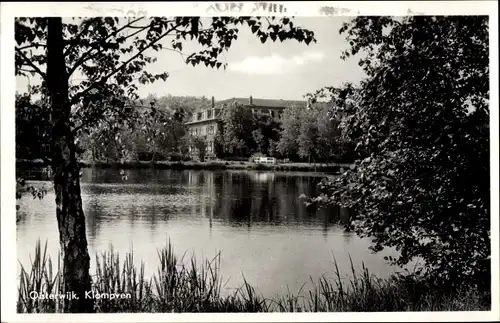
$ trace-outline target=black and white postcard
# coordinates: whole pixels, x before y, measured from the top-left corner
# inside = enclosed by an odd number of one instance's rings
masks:
[[[499,320],[498,193],[498,13],[496,1],[234,2],[60,2],[2,2],[1,7],[1,136],[2,322],[278,321],[356,321]]]

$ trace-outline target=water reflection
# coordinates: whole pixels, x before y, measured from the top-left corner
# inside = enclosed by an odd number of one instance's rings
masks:
[[[369,242],[343,230],[340,224],[348,221],[351,215],[348,210],[333,208],[307,208],[299,198],[301,194],[315,196],[320,176],[248,171],[142,170],[126,170],[127,181],[122,180],[119,170],[109,169],[84,169],[82,180],[82,197],[86,219],[90,253],[104,252],[111,242],[119,252],[128,252],[132,243],[137,261],[145,260],[146,272],[155,272],[157,261],[156,248],[163,246],[168,237],[180,254],[193,252],[210,257],[221,250],[221,269],[225,279],[230,279],[229,286],[238,286],[242,282],[241,273],[264,294],[287,293],[287,285],[293,290],[299,287],[311,277],[318,277],[332,270],[332,252],[339,261],[340,270],[348,274],[350,270],[349,254],[356,265],[366,263],[373,273],[382,276],[391,272],[381,255],[373,255],[368,251]],[[38,238],[49,240],[49,250],[52,255],[57,254],[58,236],[54,197],[52,192],[40,201],[28,197],[21,199],[21,220],[17,225],[18,257],[22,263],[29,263],[29,256]]]
[[[340,209],[331,207],[325,208],[307,208],[299,197],[302,193],[312,197],[316,192],[316,185],[320,178],[301,176],[292,176],[276,173],[266,173],[222,172],[224,173],[192,174],[193,177],[202,176],[207,176],[211,179],[205,183],[204,189],[209,195],[215,210],[214,217],[231,225],[244,225],[253,226],[262,224],[287,225],[305,224],[310,225],[323,225],[325,232],[333,225],[349,218],[341,216]]]
[[[192,221],[207,219],[210,229],[215,221],[233,227],[245,226],[249,228],[262,225],[285,226],[321,226],[325,239],[332,228],[341,229],[338,225],[348,221],[350,215],[348,210],[332,207],[306,207],[299,195],[314,196],[319,177],[305,176],[291,176],[287,173],[211,171],[198,171],[144,170],[127,173],[128,181],[122,181],[118,171],[91,169],[85,169],[82,183],[90,236],[98,235],[99,226],[114,219],[126,216],[132,231],[136,222],[148,222],[149,228],[153,233],[156,229],[158,220],[167,221],[171,218],[186,217]],[[346,240],[351,234],[345,233]]]

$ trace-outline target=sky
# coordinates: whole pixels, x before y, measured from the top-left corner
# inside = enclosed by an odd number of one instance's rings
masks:
[[[165,82],[161,81],[139,87],[139,95],[146,98],[150,93],[159,97],[170,94],[176,96],[201,96],[210,97],[214,96],[217,101],[235,97],[247,97],[292,100],[302,100],[304,94],[315,91],[325,86],[335,86],[347,81],[358,82],[364,75],[355,58],[350,58],[346,61],[340,60],[341,52],[348,47],[344,36],[338,32],[343,22],[348,21],[349,17],[297,17],[293,19],[295,25],[314,31],[317,42],[309,45],[292,40],[262,43],[246,26],[240,28],[239,36],[222,58],[228,63],[227,69],[214,69],[201,65],[193,66],[185,64],[181,54],[166,50],[159,52],[156,63],[148,67],[148,71],[158,73],[166,71],[170,73],[170,77]],[[25,77],[17,77],[17,90],[23,93],[29,83]],[[189,49],[195,48],[188,43],[183,50],[189,54]],[[31,84],[38,83],[33,78]],[[166,45],[171,40],[165,40]]]

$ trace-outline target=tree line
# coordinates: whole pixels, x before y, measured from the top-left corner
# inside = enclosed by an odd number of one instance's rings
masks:
[[[253,112],[250,107],[235,103],[222,109],[218,121],[218,130],[214,139],[214,153],[219,158],[247,158],[253,155],[260,155],[305,162],[327,162],[343,160],[353,160],[353,149],[345,142],[341,140],[339,128],[340,120],[330,105],[323,103],[313,104],[311,108],[292,106],[285,109],[281,117],[274,116],[259,111]],[[123,116],[115,116],[99,122],[94,126],[77,135],[77,150],[79,158],[84,161],[103,162],[182,160],[188,160],[194,157],[190,152],[189,147],[197,149],[198,159],[204,160],[207,146],[207,136],[191,134],[186,124],[194,112],[204,108],[211,103],[206,97],[178,97],[170,95],[159,97],[151,95],[143,99],[128,103],[129,109],[128,114],[134,114],[134,118]],[[49,109],[41,100],[32,103],[27,95],[18,95],[16,102],[16,118],[18,125],[16,135],[17,150],[15,155],[19,159],[44,159],[48,151],[50,138]],[[33,142],[33,131],[37,132]]]

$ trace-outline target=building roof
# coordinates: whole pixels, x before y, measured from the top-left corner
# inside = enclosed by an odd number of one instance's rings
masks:
[[[252,98],[253,105],[257,106],[273,108],[286,108],[292,106],[307,107],[307,101],[290,100],[274,99],[268,99]],[[250,98],[232,98],[224,100],[215,102],[215,106],[219,105],[236,102],[242,105],[250,105]]]
[[[301,108],[306,108],[308,105],[308,101],[273,99],[250,98],[249,96],[248,98],[232,98],[224,100],[214,102],[215,108],[220,108],[224,105],[230,105],[233,103],[242,104],[240,105],[260,108],[277,109],[285,109],[293,106]],[[185,124],[196,124],[215,121],[218,119],[218,115],[214,115],[213,117],[207,119],[203,116],[201,120],[195,120],[194,117],[196,114],[202,112],[202,110],[209,109],[211,105],[202,109],[198,109],[192,112],[190,120]],[[250,105],[250,100],[252,100],[252,105]]]

